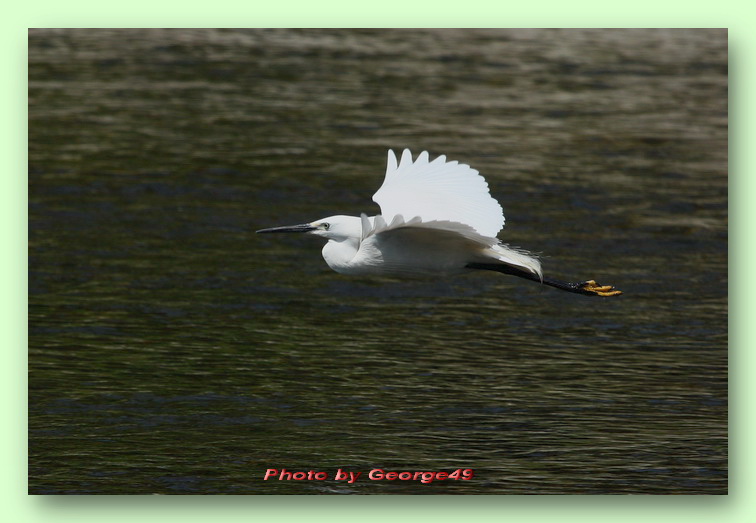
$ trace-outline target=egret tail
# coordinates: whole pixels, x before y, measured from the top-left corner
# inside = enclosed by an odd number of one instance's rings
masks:
[[[577,283],[566,282],[547,277],[540,278],[537,274],[509,265],[504,264],[486,263],[470,263],[465,266],[470,269],[489,270],[499,272],[538,282],[569,292],[593,296],[601,296],[605,297],[622,295],[621,291],[614,288],[613,286],[597,284],[594,280],[589,280]]]

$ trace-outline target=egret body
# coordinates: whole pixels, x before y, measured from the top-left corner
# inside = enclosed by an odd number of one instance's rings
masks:
[[[410,151],[405,148],[399,162],[392,150],[388,150],[388,163],[384,183],[372,198],[381,207],[381,214],[370,217],[362,213],[361,217],[338,215],[299,225],[261,229],[258,233],[300,232],[322,237],[328,240],[322,251],[326,263],[336,272],[354,275],[424,276],[447,276],[477,270],[491,270],[539,282],[566,291],[595,296],[616,296],[622,293],[613,287],[600,285],[593,280],[571,283],[544,277],[540,262],[535,255],[499,242],[497,236],[505,221],[502,208],[490,194],[486,181],[475,169],[455,161],[447,162],[443,154],[430,162],[428,152],[422,152],[414,162]]]

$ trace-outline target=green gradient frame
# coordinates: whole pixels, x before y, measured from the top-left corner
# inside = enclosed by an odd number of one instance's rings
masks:
[[[749,176],[755,153],[746,149],[756,138],[747,124],[756,121],[751,93],[756,93],[754,70],[746,67],[756,53],[756,38],[748,21],[754,9],[742,1],[723,1],[696,8],[685,2],[640,1],[611,7],[596,1],[559,2],[554,0],[522,4],[475,0],[463,3],[417,2],[371,2],[361,5],[345,1],[307,2],[300,0],[266,6],[247,0],[193,5],[173,0],[158,3],[139,0],[106,7],[93,1],[74,1],[58,3],[47,1],[7,7],[2,37],[6,75],[3,85],[5,108],[2,129],[5,147],[1,196],[4,293],[2,319],[4,429],[3,512],[10,521],[162,521],[168,518],[186,521],[266,519],[285,522],[301,518],[306,521],[414,519],[445,521],[483,517],[514,521],[659,521],[673,519],[689,522],[744,521],[756,511],[748,488],[754,472],[753,450],[747,443],[756,423],[748,398],[754,398],[754,384],[747,379],[754,368],[753,325],[746,316],[753,303],[754,280],[746,264],[756,253],[747,224],[753,222],[755,211],[746,207],[754,188],[753,176]],[[302,496],[281,498],[270,496],[184,496],[131,498],[123,496],[27,496],[26,352],[27,340],[27,130],[27,28],[32,27],[240,27],[263,27],[431,27],[728,27],[730,41],[732,122],[730,198],[733,222],[730,264],[736,284],[730,285],[731,439],[730,496],[547,496],[416,496]]]

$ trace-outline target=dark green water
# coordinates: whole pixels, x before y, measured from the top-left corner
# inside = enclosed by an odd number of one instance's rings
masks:
[[[359,493],[543,494],[597,493],[720,494],[727,492],[727,38],[724,30],[632,31],[210,31],[32,30],[29,37],[29,484],[31,493]],[[542,254],[546,274],[570,280],[593,278],[626,291],[620,299],[591,299],[490,272],[442,282],[347,278],[330,271],[320,256],[321,241],[295,236],[254,236],[258,228],[304,222],[339,213],[378,212],[370,197],[384,179],[386,149],[408,147],[468,163],[483,173],[508,216],[502,239]],[[371,481],[365,477],[372,468],[400,471],[474,469],[471,481]],[[329,472],[327,481],[262,481],[267,468]],[[331,479],[337,468],[364,472],[352,485]]]

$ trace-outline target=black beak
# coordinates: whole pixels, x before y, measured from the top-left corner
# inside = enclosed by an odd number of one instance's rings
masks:
[[[291,226],[285,226],[262,229],[255,232],[259,233],[303,233],[311,231],[318,229],[317,228],[308,223]]]

